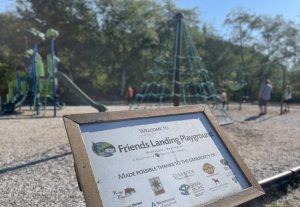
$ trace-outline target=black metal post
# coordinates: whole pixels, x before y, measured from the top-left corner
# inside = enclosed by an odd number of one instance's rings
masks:
[[[175,70],[173,88],[174,93],[173,98],[173,106],[179,106],[180,102],[180,92],[181,94],[180,87],[180,59],[181,53],[182,27],[181,22],[182,24],[183,15],[182,13],[178,13],[175,15],[176,23],[176,36],[175,55],[176,55]]]
[[[283,112],[284,97],[284,96],[286,85],[286,70],[284,66],[282,65],[283,74],[282,87],[282,95],[281,100],[280,113],[282,116]]]

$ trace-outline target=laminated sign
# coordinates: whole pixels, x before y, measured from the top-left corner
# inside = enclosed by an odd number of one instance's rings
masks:
[[[87,206],[114,207],[167,207],[224,206],[235,206],[265,194],[255,179],[217,123],[209,110],[200,106],[189,106],[187,107],[177,107],[140,111],[128,111],[73,115],[65,116],[64,121],[74,158],[76,172],[80,186],[84,194]]]

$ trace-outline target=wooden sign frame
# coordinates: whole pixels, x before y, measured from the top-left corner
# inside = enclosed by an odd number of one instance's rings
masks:
[[[166,108],[157,109],[153,110],[135,111],[106,112],[102,113],[81,114],[69,115],[63,117],[66,130],[73,154],[75,164],[75,168],[79,184],[83,192],[87,206],[90,207],[104,207],[102,201],[87,152],[84,145],[83,138],[81,133],[80,126],[88,124],[98,124],[123,121],[132,120],[141,120],[156,117],[177,116],[181,115],[203,113],[221,140],[225,148],[229,153],[240,171],[249,184],[249,187],[235,194],[219,199],[217,199],[205,205],[205,207],[234,206],[241,204],[265,194],[263,190],[256,180],[227,137],[223,132],[209,108],[205,105],[201,106],[190,106]],[[204,206],[201,204],[193,206]]]

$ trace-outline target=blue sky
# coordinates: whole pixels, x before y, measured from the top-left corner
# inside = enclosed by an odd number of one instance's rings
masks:
[[[299,24],[300,22],[300,0],[175,0],[176,6],[183,8],[192,8],[197,7],[201,14],[199,18],[201,22],[202,21],[213,24],[218,31],[223,30],[222,25],[224,20],[226,16],[232,9],[240,7],[244,8],[245,10],[258,15],[271,15],[273,16],[278,15],[282,15],[286,19],[292,20]]]
[[[277,15],[275,14],[283,15],[287,19],[293,20],[297,23],[300,23],[300,0],[174,0],[177,6],[183,8],[192,8],[197,7],[201,15],[199,16],[200,21],[212,24],[219,32],[224,32],[224,27],[223,29],[222,24],[227,14],[234,8],[241,7],[252,13],[256,14]],[[0,0],[0,12],[9,11],[13,10],[14,6],[15,0]]]
[[[15,0],[0,0],[0,13],[7,11],[11,11],[15,8],[14,7]]]

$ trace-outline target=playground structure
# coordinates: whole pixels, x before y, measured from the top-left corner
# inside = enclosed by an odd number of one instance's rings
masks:
[[[7,103],[2,106],[2,112],[7,113],[12,113],[17,108],[26,103],[35,110],[38,115],[40,111],[40,98],[44,96],[48,98],[48,91],[46,91],[48,87],[48,83],[50,79],[54,74],[51,69],[49,71],[49,66],[47,67],[48,71],[48,77],[46,77],[44,66],[41,55],[38,52],[38,43],[45,40],[45,35],[42,33],[34,29],[30,29],[28,33],[29,37],[34,43],[34,48],[26,51],[24,56],[23,61],[27,70],[27,74],[21,78],[20,69],[18,71],[17,80],[12,81],[8,83],[8,93],[6,97]]]
[[[176,37],[174,47],[170,46],[168,50],[161,53],[155,60],[155,69],[148,71],[147,75],[148,79],[142,84],[140,92],[136,94],[135,105],[132,107],[137,108],[143,105],[146,107],[146,103],[152,102],[157,106],[162,105],[163,102],[173,102],[173,106],[179,106],[180,104],[203,104],[212,103],[213,107],[211,107],[212,112],[215,114],[221,124],[227,124],[232,123],[232,119],[228,115],[225,110],[220,109],[219,105],[220,101],[219,93],[214,84],[211,80],[202,60],[197,51],[187,24],[185,23],[182,13],[175,14],[176,26]]]
[[[18,108],[27,103],[35,111],[37,115],[40,113],[40,107],[43,105],[45,109],[49,101],[53,104],[53,108],[54,116],[56,116],[57,107],[61,107],[57,100],[57,94],[58,78],[62,80],[61,83],[62,83],[83,101],[101,112],[107,110],[105,106],[94,101],[79,88],[66,74],[57,71],[57,65],[59,61],[59,58],[55,56],[55,40],[58,36],[58,31],[51,29],[47,30],[46,37],[51,40],[50,49],[51,47],[51,53],[47,55],[47,65],[46,70],[41,56],[38,52],[38,43],[44,40],[46,35],[32,28],[29,32],[34,43],[34,50],[26,50],[24,58],[24,62],[27,68],[27,74],[22,77],[19,68],[16,80],[8,82],[8,92],[6,97],[7,103],[2,105],[1,110],[4,113],[13,113]]]

